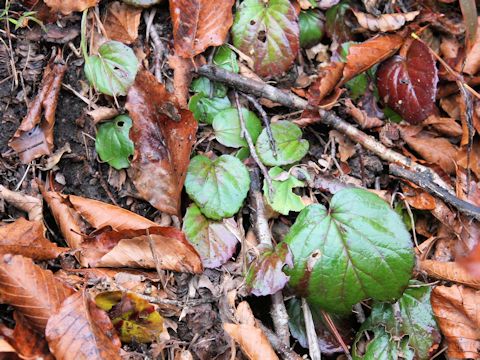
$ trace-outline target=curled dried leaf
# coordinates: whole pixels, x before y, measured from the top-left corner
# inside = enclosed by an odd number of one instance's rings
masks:
[[[405,13],[383,14],[379,16],[375,16],[370,14],[358,11],[352,9],[355,16],[361,27],[368,30],[376,32],[376,31],[385,32],[395,31],[401,28],[407,22],[414,20],[421,11],[414,11]]]

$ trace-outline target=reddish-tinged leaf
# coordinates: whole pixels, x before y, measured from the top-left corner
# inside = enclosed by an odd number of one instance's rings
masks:
[[[28,221],[23,218],[19,218],[13,223],[8,224],[0,223],[0,253],[4,254],[9,253],[16,255],[20,255],[31,258],[35,260],[45,260],[54,259],[63,252],[67,251],[69,248],[61,248],[47,239],[44,234],[45,230],[43,223],[39,221]]]
[[[253,325],[241,324],[237,325],[237,324],[224,323],[223,326],[225,332],[237,342],[245,355],[252,360],[277,360],[279,359],[265,335],[261,329]]]
[[[48,348],[48,345],[44,337],[40,334],[32,329],[26,320],[25,317],[18,312],[14,312],[13,317],[15,321],[15,327],[13,330],[0,323],[0,333],[16,351],[21,359],[32,359],[55,360]]]
[[[401,28],[407,22],[414,20],[416,16],[421,12],[417,11],[403,13],[383,14],[378,17],[370,14],[357,11],[353,9],[352,10],[355,16],[361,27],[376,32],[376,31],[385,32],[395,31]]]
[[[107,314],[96,306],[94,302],[85,291],[79,291],[66,299],[58,310],[48,321],[46,329],[46,336],[50,349],[57,360],[120,360],[120,348],[121,344],[116,334],[112,324]]]
[[[194,248],[186,239],[182,231],[172,227],[163,227],[157,226],[142,230],[104,231],[83,244],[82,254],[91,267],[125,267],[158,268],[171,270],[179,272],[201,273],[203,269],[200,257]],[[152,248],[155,253],[152,255]]]
[[[342,77],[345,64],[341,62],[333,62],[328,65],[320,70],[318,76],[317,80],[309,87],[308,92],[308,99],[310,104],[314,106],[318,106],[323,99],[327,97],[337,85],[340,81]]]
[[[246,0],[241,3],[236,14],[235,22],[232,28],[233,41],[234,45],[247,55],[252,57],[254,61],[254,71],[259,75],[263,77],[270,77],[279,75],[288,70],[296,58],[299,48],[299,29],[297,13],[292,3],[288,0],[273,0],[269,1],[257,0]]]
[[[74,292],[64,284],[55,278],[51,271],[45,270],[34,264],[32,260],[19,255],[13,256],[8,254],[1,256],[0,263],[0,302],[8,304],[16,308],[19,312],[25,316],[32,328],[41,333],[43,333],[49,319],[60,306],[63,300]]]
[[[409,47],[405,57],[399,55],[395,56],[381,64],[377,72],[377,83],[380,96],[387,105],[403,117],[403,119],[413,124],[417,124],[423,121],[435,111],[435,101],[437,89],[438,76],[434,58],[427,46],[422,42],[414,40]]]
[[[480,289],[480,277],[474,276],[467,271],[462,266],[455,262],[443,262],[431,260],[425,260],[418,262],[419,269],[423,271],[432,277],[439,279],[455,282],[469,286],[476,289]]]
[[[45,154],[50,155],[54,146],[53,139],[53,129],[55,121],[55,114],[61,83],[67,67],[60,55],[51,60],[45,70],[43,76],[41,89],[32,103],[31,103],[27,114],[22,121],[19,127],[9,142],[9,146],[18,154],[22,163],[27,164],[33,160]]]
[[[130,135],[135,144],[135,152],[131,167],[131,177],[140,195],[161,211],[179,215],[180,207],[180,199],[192,148],[197,128],[197,122],[190,111],[179,109],[175,97],[168,93],[163,85],[159,83],[153,75],[146,71],[139,71],[134,84],[129,90],[126,107],[133,121],[133,125]]]
[[[439,286],[435,287],[432,292],[431,299],[432,308],[442,333],[448,346],[447,353],[449,358],[465,359],[469,358],[478,359],[480,355],[480,291],[474,290],[466,287],[454,285],[453,287]]]
[[[431,210],[435,209],[436,205],[436,201],[434,197],[420,188],[415,187],[411,187],[407,185],[402,185],[402,190],[406,200],[410,206],[416,209],[423,210]]]
[[[170,0],[170,13],[172,18],[173,28],[174,45],[176,54],[185,58],[192,58],[196,55],[201,53],[210,46],[217,46],[222,45],[225,40],[233,21],[232,8],[235,0]]]
[[[117,1],[108,5],[105,19],[103,23],[106,32],[109,38],[126,44],[130,44],[136,40],[138,36],[138,27],[139,27],[142,10]]]
[[[44,0],[45,4],[54,12],[60,12],[65,15],[67,15],[73,12],[79,12],[84,10],[88,8],[96,6],[99,0]]]

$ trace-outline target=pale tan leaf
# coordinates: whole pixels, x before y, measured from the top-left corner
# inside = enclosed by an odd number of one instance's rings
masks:
[[[241,325],[225,323],[223,325],[224,330],[237,342],[245,355],[251,360],[277,360],[278,358],[271,345],[262,330],[255,326],[240,324]]]
[[[82,11],[88,8],[96,6],[100,0],[44,0],[45,4],[54,12],[59,12],[65,15],[67,15],[73,12]]]
[[[455,262],[443,262],[431,260],[424,260],[419,262],[419,269],[425,272],[430,276],[438,279],[450,281],[455,282],[461,284],[467,285],[473,288],[480,289],[480,278],[473,275],[462,267],[461,265]]]
[[[103,22],[105,30],[110,39],[122,42],[126,44],[131,44],[138,38],[138,27],[139,27],[142,10],[138,8],[116,1],[108,5],[105,19]]]
[[[85,291],[79,291],[69,297],[64,301],[59,309],[48,321],[46,329],[46,336],[50,349],[57,360],[120,360],[120,341],[107,314],[96,306],[94,302]]]
[[[388,32],[397,30],[404,26],[406,22],[413,21],[420,12],[421,11],[416,11],[404,13],[384,14],[379,16],[375,16],[370,14],[352,10],[360,25],[362,27],[369,30],[374,32],[378,31],[383,32]]]

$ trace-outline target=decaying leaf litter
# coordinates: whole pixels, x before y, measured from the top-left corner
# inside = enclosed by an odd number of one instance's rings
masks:
[[[325,358],[380,359],[479,358],[480,279],[479,100],[480,41],[476,2],[471,0],[428,1],[248,0],[163,0],[83,1],[27,0],[1,3],[0,86],[2,117],[0,172],[1,225],[0,230],[0,351],[9,358],[86,359],[276,359]]]

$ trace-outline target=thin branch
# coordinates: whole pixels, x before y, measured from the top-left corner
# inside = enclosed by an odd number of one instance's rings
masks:
[[[321,352],[318,343],[318,338],[316,333],[313,319],[312,314],[308,305],[308,304],[304,298],[301,299],[302,305],[301,305],[304,316],[305,326],[307,336],[309,350],[309,353],[312,360],[321,360]]]

